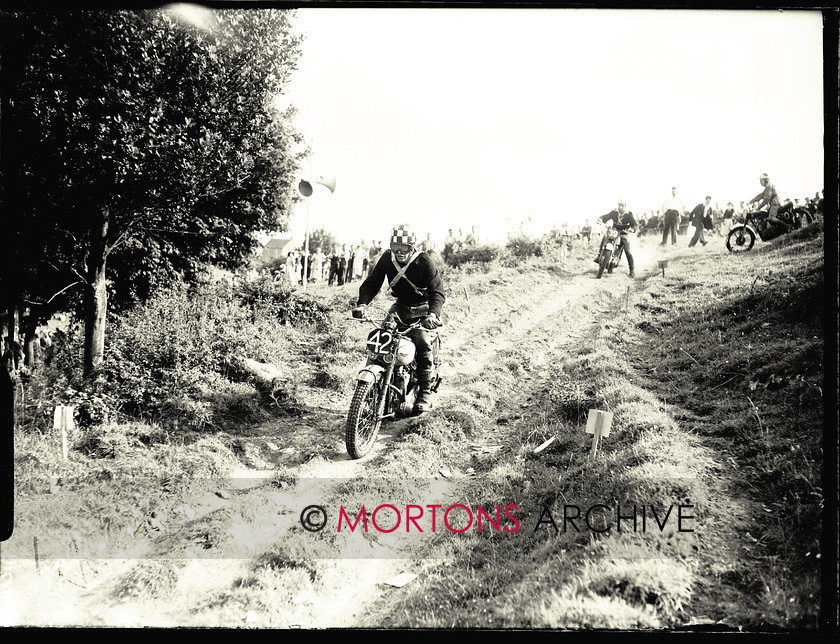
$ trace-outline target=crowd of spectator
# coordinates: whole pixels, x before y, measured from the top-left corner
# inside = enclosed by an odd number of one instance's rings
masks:
[[[678,212],[679,218],[676,222],[676,227],[672,238],[670,229],[666,230],[665,203],[662,208],[643,212],[636,217],[639,226],[638,235],[652,234],[661,236],[663,245],[669,240],[676,244],[676,237],[687,234],[689,227],[693,225],[692,220],[691,210],[683,206]],[[740,201],[737,206],[734,202],[728,202],[723,206],[718,202],[706,204],[705,210],[702,216],[703,234],[724,235],[734,223],[743,222],[744,217],[751,207],[744,201]],[[813,197],[796,198],[792,200],[788,198],[784,199],[783,207],[805,208],[812,218],[823,211],[823,195],[822,191],[817,191]]]
[[[743,220],[750,207],[746,202],[720,204],[707,195],[694,208],[689,208],[677,193],[677,188],[672,186],[671,193],[659,209],[645,211],[635,215],[638,236],[653,234],[662,237],[662,244],[676,244],[678,238],[689,237],[688,246],[705,245],[705,235],[725,235],[733,224]],[[275,280],[286,280],[291,286],[302,285],[305,279],[312,284],[324,283],[328,286],[340,286],[366,277],[384,250],[382,242],[362,243],[357,245],[343,244],[328,250],[316,248],[305,263],[302,252],[294,251],[289,253],[283,270],[275,270]],[[463,228],[449,228],[441,243],[428,232],[418,245],[419,249],[444,261],[464,249],[478,246],[483,242],[475,225],[465,233]],[[591,216],[578,225],[563,222],[549,233],[560,249],[562,262],[575,241],[587,245],[600,241],[603,224],[597,216]],[[786,199],[783,205],[807,209],[812,217],[823,211],[823,192],[817,191],[813,197]]]

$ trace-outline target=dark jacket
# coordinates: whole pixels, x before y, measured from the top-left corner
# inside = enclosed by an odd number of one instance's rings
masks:
[[[413,306],[428,303],[430,313],[435,313],[439,319],[445,298],[439,272],[428,254],[421,252],[417,258],[407,267],[404,278],[400,278],[391,289],[392,293],[402,305]],[[368,276],[359,288],[358,305],[367,305],[374,299],[385,282],[389,283],[396,275],[398,271],[390,250],[385,250]]]
[[[689,217],[691,224],[697,227],[704,227],[704,221],[703,221],[705,210],[705,203],[700,203],[692,210]]]
[[[626,230],[620,231],[624,234],[635,231],[637,227],[637,222],[632,212],[626,211],[623,216],[619,214],[617,209],[598,218],[605,223],[610,220],[612,220],[614,225],[629,226]]]

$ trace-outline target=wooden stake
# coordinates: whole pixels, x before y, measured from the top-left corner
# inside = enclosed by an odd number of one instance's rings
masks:
[[[36,574],[40,574],[39,566],[38,549],[38,541],[36,536],[34,536],[33,539],[34,558],[35,562]]]
[[[609,435],[612,417],[612,413],[599,410],[589,410],[586,431],[588,433],[593,434],[593,440],[589,458],[592,462],[595,460],[600,443],[600,439]]]
[[[469,296],[468,291],[466,286],[463,287],[463,288],[468,305],[468,308],[470,316],[472,316],[472,310]]]
[[[590,460],[594,461],[596,457],[599,445],[600,439],[600,434],[595,434],[593,437],[592,445],[591,449],[590,456],[589,455]]]

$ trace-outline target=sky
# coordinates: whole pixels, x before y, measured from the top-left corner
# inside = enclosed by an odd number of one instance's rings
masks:
[[[805,198],[824,188],[822,16],[818,11],[527,9],[383,8],[299,8],[293,30],[306,36],[298,68],[277,104],[297,106],[296,124],[313,150],[302,177],[313,181],[335,177],[335,192],[321,185],[296,210],[290,230],[302,243],[306,229],[325,228],[344,243],[387,239],[394,224],[411,223],[421,239],[428,233],[441,241],[449,228],[476,228],[485,241],[502,242],[511,230],[539,234],[565,222],[575,225],[611,211],[621,197],[636,214],[659,209],[674,185],[690,210],[708,194],[720,205],[750,199],[763,190],[757,177],[766,171],[783,198]]]

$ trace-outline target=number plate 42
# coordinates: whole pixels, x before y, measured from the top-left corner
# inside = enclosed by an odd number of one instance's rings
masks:
[[[389,331],[381,329],[374,329],[368,336],[366,343],[368,350],[376,354],[388,354],[394,339],[392,334]]]

